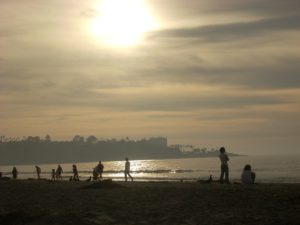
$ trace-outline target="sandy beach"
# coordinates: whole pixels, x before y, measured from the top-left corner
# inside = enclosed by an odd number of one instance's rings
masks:
[[[238,184],[223,185],[219,184],[210,184],[170,182],[77,182],[54,182],[43,180],[20,180],[18,181],[0,181],[0,225],[17,224],[76,224],[85,225],[108,224],[173,224],[265,224],[297,224],[300,220],[300,184],[257,184],[249,186]]]

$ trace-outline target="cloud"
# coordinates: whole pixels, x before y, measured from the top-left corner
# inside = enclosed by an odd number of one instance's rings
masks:
[[[247,1],[231,0],[224,2],[220,2],[215,0],[210,2],[210,6],[211,8],[210,13],[219,12],[226,12],[231,13],[236,12],[243,13],[247,13],[266,16],[283,15],[298,14],[299,12],[297,9],[300,3],[296,0],[288,0],[284,1],[278,0],[251,0]]]
[[[300,73],[299,60],[300,55],[287,52],[287,55],[283,56],[268,53],[256,54],[256,48],[242,55],[233,53],[230,50],[216,54],[218,58],[213,55],[212,59],[208,58],[201,62],[190,60],[187,54],[180,54],[180,57],[174,59],[171,55],[169,61],[162,64],[158,61],[165,61],[159,57],[157,62],[152,61],[148,67],[137,68],[132,75],[137,83],[140,80],[150,83],[164,83],[183,84],[203,84],[215,86],[221,85],[242,87],[249,90],[272,89],[277,89],[300,88],[300,77],[297,75]],[[283,51],[277,54],[284,54]],[[206,57],[204,53],[202,57]]]
[[[299,0],[288,0],[284,1],[280,0],[247,0],[249,1],[231,0],[222,1],[216,0],[205,1],[203,0],[190,0],[188,4],[183,0],[166,0],[162,1],[158,0],[152,0],[151,6],[154,12],[156,12],[160,15],[166,20],[171,21],[173,20],[177,22],[177,18],[182,18],[189,19],[196,18],[200,21],[207,21],[208,18],[213,21],[217,21],[221,22],[228,19],[229,17],[233,18],[233,17],[241,19],[243,17],[265,17],[284,16],[294,14],[300,14],[298,9],[299,5]]]
[[[201,42],[206,42],[213,43],[217,42],[234,41],[239,41],[242,39],[247,39],[253,37],[257,37],[257,35],[266,34],[270,32],[276,31],[293,30],[300,30],[300,23],[298,22],[300,19],[300,15],[295,16],[263,19],[257,21],[243,22],[202,26],[195,27],[191,28],[187,28],[169,29],[153,32],[149,34],[149,40],[162,39],[172,39],[176,38],[187,39],[192,39]]]
[[[274,147],[279,136],[292,137],[298,132],[299,117],[300,77],[300,53],[298,49],[300,34],[299,0],[251,0],[247,1],[233,0],[224,1],[214,0],[209,1],[193,0],[152,0],[148,2],[152,13],[160,23],[160,29],[146,34],[140,44],[131,48],[113,48],[103,45],[100,38],[93,37],[88,30],[89,24],[97,14],[96,8],[98,1],[75,3],[70,0],[54,0],[50,2],[26,1],[11,0],[1,3],[0,15],[0,102],[2,109],[0,113],[1,132],[12,136],[43,132],[48,133],[47,129],[55,130],[59,135],[72,136],[74,132],[90,134],[90,130],[111,135],[153,135],[160,134],[172,137],[175,144],[177,140],[184,140],[185,144],[203,137],[212,140],[216,137],[223,141],[238,143],[243,138],[252,137],[274,136]]]

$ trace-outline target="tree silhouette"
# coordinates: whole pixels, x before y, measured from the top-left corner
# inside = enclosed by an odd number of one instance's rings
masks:
[[[84,137],[79,135],[75,135],[72,141],[74,142],[83,143],[84,141]]]
[[[94,136],[92,135],[88,137],[87,136],[86,141],[88,143],[96,143],[97,142],[97,138]]]
[[[45,142],[49,142],[47,143],[51,142],[51,138],[49,134],[48,133],[45,137]]]

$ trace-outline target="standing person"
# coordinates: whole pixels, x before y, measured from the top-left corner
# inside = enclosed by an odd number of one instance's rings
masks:
[[[225,152],[225,148],[223,147],[220,148],[220,153],[219,157],[221,162],[221,168],[220,183],[222,183],[223,185],[224,179],[224,174],[225,176],[225,182],[228,184],[230,184],[229,179],[229,169],[228,164],[229,158],[227,154]]]
[[[102,179],[102,175],[104,170],[104,166],[101,161],[99,161],[98,167],[99,177],[101,181]]]
[[[104,170],[104,166],[100,160],[98,164],[94,169],[93,172],[93,180],[100,180],[98,179],[102,180],[102,175]]]
[[[129,158],[124,159],[126,160],[125,165],[125,172],[124,170],[125,177],[125,181],[127,181],[127,177],[128,175],[131,179],[132,182],[133,180],[133,178],[130,174],[130,163],[128,159]]]
[[[17,179],[18,173],[16,166],[15,168],[14,166],[12,171],[13,179]]]
[[[58,165],[57,169],[55,173],[56,173],[56,177],[57,181],[58,179],[62,180],[62,178],[61,174],[63,173],[63,169],[62,169],[61,165]]]
[[[73,175],[72,180],[75,181],[79,181],[79,177],[77,167],[74,163],[72,167],[73,167]]]
[[[243,184],[254,184],[256,176],[256,175],[253,171],[252,173],[251,166],[252,165],[247,164],[247,166],[246,164],[242,173],[241,178]]]
[[[37,175],[37,179],[40,179],[41,169],[39,166],[35,166]]]

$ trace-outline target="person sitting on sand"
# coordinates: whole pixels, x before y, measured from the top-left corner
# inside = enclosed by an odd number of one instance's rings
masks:
[[[73,167],[73,175],[72,180],[75,181],[79,181],[79,177],[77,167],[74,163],[72,167]]]
[[[63,169],[62,169],[61,165],[58,165],[56,172],[56,177],[57,181],[58,179],[62,180],[62,178],[61,174],[63,173]]]
[[[13,179],[17,179],[18,173],[16,166],[15,168],[14,166],[12,171]]]
[[[0,181],[7,181],[11,179],[12,178],[6,177],[8,176],[3,176],[2,172],[0,172]]]
[[[131,179],[132,182],[133,180],[133,178],[130,174],[130,163],[128,159],[129,158],[124,159],[126,160],[125,165],[125,172],[124,170],[125,177],[125,181],[127,181],[127,177],[128,175]]]
[[[196,182],[201,183],[208,184],[213,182],[212,175],[209,175],[209,178],[206,180],[202,180],[200,179]]]
[[[98,166],[96,166],[93,170],[93,180],[95,181],[99,179],[99,177]]]
[[[225,152],[225,148],[223,147],[220,148],[220,153],[219,157],[221,162],[221,168],[220,183],[223,184],[224,180],[224,174],[225,176],[225,180],[227,184],[231,183],[229,181],[229,169],[228,164],[229,158],[227,154]]]
[[[246,164],[242,173],[241,178],[243,184],[254,184],[256,176],[256,175],[253,171],[252,173],[251,166],[252,165],[247,164],[247,166]]]
[[[35,166],[37,175],[37,179],[40,179],[41,168],[39,166]]]
[[[52,169],[51,176],[51,180],[55,180],[56,178],[56,173],[55,169]]]

